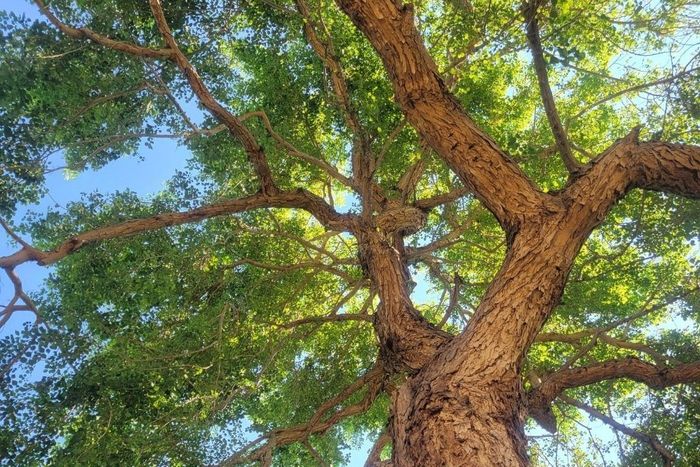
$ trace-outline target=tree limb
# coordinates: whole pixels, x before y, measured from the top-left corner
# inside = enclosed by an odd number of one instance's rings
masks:
[[[417,200],[412,204],[419,209],[427,211],[436,207],[456,200],[470,193],[470,189],[463,187],[458,187],[446,193],[422,199]]]
[[[590,406],[565,395],[560,395],[559,399],[570,405],[574,406],[588,413],[589,415],[598,419],[615,429],[631,437],[648,444],[662,457],[664,467],[671,467],[675,460],[675,456],[655,437],[631,428],[618,422],[611,417],[606,415]]]
[[[162,9],[160,0],[148,0],[159,30],[169,48],[172,52],[169,58],[176,63],[186,78],[191,88],[201,103],[211,114],[225,125],[233,136],[242,144],[257,175],[260,180],[263,193],[273,194],[277,192],[267,160],[262,149],[252,134],[238,118],[222,106],[212,95],[195,69],[181,50],[173,36]]]
[[[167,59],[172,58],[174,51],[169,48],[154,49],[140,46],[135,44],[115,40],[97,33],[88,28],[74,28],[60,21],[48,8],[43,0],[34,0],[43,15],[56,27],[63,33],[72,38],[77,39],[87,39],[108,48],[118,51],[141,57]]]
[[[549,82],[547,71],[547,65],[544,58],[540,37],[537,15],[539,0],[531,0],[524,6],[524,14],[527,25],[527,38],[532,55],[542,100],[551,130],[554,136],[557,148],[569,173],[573,175],[580,170],[581,166],[573,155],[572,148],[565,130],[560,119]]]
[[[541,193],[519,168],[516,163],[501,150],[491,137],[478,128],[447,89],[415,26],[412,7],[396,0],[376,0],[371,2],[355,0],[336,0],[339,6],[369,40],[382,59],[394,88],[396,100],[409,121],[429,144],[507,229],[515,229],[531,215],[542,210],[557,210],[549,196]]]
[[[700,146],[657,142],[638,142],[639,129],[635,128],[629,135],[614,144],[597,158],[585,172],[561,194],[564,204],[569,205],[569,221],[577,224],[576,230],[584,233],[589,232],[601,222],[615,203],[623,197],[631,188],[640,188],[671,193],[692,198],[700,198]]]
[[[567,124],[572,122],[578,119],[586,113],[602,104],[628,93],[642,90],[651,87],[671,83],[680,78],[700,71],[698,67],[687,70],[684,70],[676,74],[652,81],[631,86],[615,92],[588,105],[573,116],[567,120]]]
[[[145,218],[131,220],[118,224],[102,227],[82,233],[65,241],[52,251],[41,251],[28,245],[10,256],[0,257],[0,267],[4,268],[13,267],[29,261],[34,261],[42,265],[52,264],[88,244],[109,239],[128,236],[165,227],[200,221],[208,218],[262,208],[300,208],[309,212],[326,227],[336,230],[348,231],[353,229],[354,216],[337,213],[321,198],[303,189],[292,191],[282,192],[272,195],[261,193],[238,199],[222,201],[184,212],[174,212],[159,214]]]
[[[324,402],[307,422],[287,428],[274,430],[262,436],[225,460],[219,465],[223,467],[235,465],[242,463],[270,459],[274,449],[286,445],[296,442],[304,442],[311,434],[323,434],[334,425],[344,419],[365,412],[370,407],[383,388],[384,380],[384,368],[378,363],[365,374],[334,397]],[[362,389],[366,390],[365,396],[360,402],[346,406],[337,410],[338,406]],[[266,443],[249,453],[250,449],[264,440]]]
[[[584,386],[612,379],[627,378],[644,384],[655,389],[660,389],[679,384],[695,383],[700,381],[700,362],[680,364],[672,368],[668,367],[662,367],[646,362],[634,357],[628,357],[623,359],[613,360],[581,367],[563,369],[547,376],[527,395],[528,414],[550,431],[556,430],[556,424],[552,425],[551,402],[562,394],[565,389]]]
[[[378,437],[372,447],[364,465],[364,467],[386,467],[391,465],[391,463],[387,461],[381,461],[381,454],[385,446],[389,444],[392,440],[387,430],[384,430]]]

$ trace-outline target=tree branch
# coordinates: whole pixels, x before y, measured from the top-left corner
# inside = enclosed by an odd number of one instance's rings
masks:
[[[464,187],[458,187],[446,193],[415,201],[413,205],[419,209],[427,211],[436,207],[456,200],[470,193],[470,190]]]
[[[384,368],[378,363],[365,374],[334,397],[324,402],[307,422],[287,428],[272,431],[262,436],[222,462],[220,466],[230,466],[242,463],[270,459],[275,448],[297,442],[304,442],[311,434],[322,434],[345,418],[365,412],[372,404],[383,388],[384,380]],[[366,394],[360,402],[337,409],[338,406],[362,389],[366,389]],[[249,453],[250,449],[266,440],[265,444]]]
[[[581,367],[563,369],[547,376],[527,395],[529,415],[542,424],[545,429],[556,432],[556,423],[551,412],[550,404],[555,399],[560,396],[565,389],[584,386],[612,379],[627,378],[644,384],[655,389],[660,389],[679,384],[695,383],[700,381],[700,362],[680,364],[672,368],[668,367],[662,367],[646,362],[634,357],[623,358]]]
[[[577,224],[576,229],[584,234],[600,224],[614,204],[623,197],[631,188],[640,188],[671,193],[692,198],[700,198],[700,146],[657,142],[648,142],[640,143],[638,139],[639,129],[635,128],[629,135],[614,144],[596,159],[580,177],[561,194],[564,204],[569,206],[569,220]]]
[[[676,74],[660,79],[627,87],[600,99],[588,105],[576,114],[568,119],[567,120],[567,124],[568,124],[578,119],[583,115],[593,109],[609,101],[628,93],[642,90],[651,87],[671,83],[680,78],[700,71],[698,67],[687,70],[684,70]]]
[[[373,175],[376,168],[376,161],[371,150],[371,142],[366,130],[361,122],[357,111],[352,104],[348,86],[344,71],[335,51],[330,35],[326,29],[327,40],[323,41],[317,33],[317,29],[325,28],[322,22],[318,23],[314,20],[305,0],[295,0],[296,7],[303,19],[303,29],[309,43],[330,74],[332,87],[342,113],[348,127],[354,135],[352,151],[352,166],[354,181],[362,197],[363,211],[367,217],[371,214],[373,201],[381,203],[384,199],[380,189],[372,180]]]
[[[654,436],[638,431],[620,423],[592,407],[565,395],[560,395],[559,399],[570,405],[574,406],[588,413],[589,415],[598,419],[615,429],[631,437],[648,444],[662,457],[664,467],[671,467],[675,460],[675,456]]]
[[[263,123],[269,135],[282,147],[290,154],[319,168],[343,184],[358,191],[359,189],[355,183],[349,178],[339,172],[338,169],[323,160],[303,152],[299,150],[293,145],[286,140],[274,130],[268,117],[264,111],[247,112],[240,116],[240,120],[244,121],[252,117],[258,117]]]
[[[332,314],[325,316],[317,316],[304,318],[290,322],[276,325],[282,328],[288,329],[307,324],[321,324],[331,322],[362,321],[371,323],[373,319],[372,315],[366,314]]]
[[[379,436],[376,440],[372,447],[364,465],[364,467],[387,467],[391,465],[391,461],[381,461],[381,454],[385,446],[389,444],[392,440],[387,430],[384,430]]]
[[[336,0],[339,6],[366,36],[382,59],[394,88],[396,100],[409,121],[430,145],[460,177],[465,183],[507,229],[515,229],[531,215],[542,210],[556,210],[550,197],[540,192],[518,167],[516,163],[501,150],[495,142],[474,123],[447,89],[415,26],[412,7],[396,0],[377,0],[372,2],[353,0]]]
[[[160,0],[148,0],[158,28],[172,53],[169,58],[176,63],[186,78],[191,88],[201,103],[211,114],[225,125],[233,136],[242,144],[257,175],[260,180],[263,193],[272,194],[277,192],[267,160],[262,149],[252,134],[238,118],[222,106],[212,95],[195,69],[180,49],[173,36],[162,9]]]
[[[539,0],[531,0],[525,6],[523,11],[527,25],[527,37],[537,77],[541,96],[550,127],[555,139],[557,148],[569,173],[573,175],[581,169],[581,165],[575,159],[568,137],[560,119],[549,82],[546,63],[544,59],[539,30],[537,15],[537,10],[539,6]]]
[[[43,0],[34,0],[43,15],[56,27],[63,33],[72,38],[77,39],[87,39],[110,49],[141,57],[167,59],[172,58],[174,51],[169,48],[155,49],[144,47],[135,44],[115,40],[97,33],[88,28],[75,28],[68,25],[59,20],[48,8]]]
[[[128,236],[165,227],[195,222],[218,216],[262,208],[299,208],[308,211],[323,225],[334,230],[349,231],[353,230],[354,216],[337,213],[321,198],[303,189],[293,191],[279,192],[273,196],[261,193],[238,199],[219,202],[184,212],[174,212],[159,214],[146,218],[136,219],[113,225],[103,227],[82,233],[65,241],[52,251],[41,251],[28,245],[10,256],[0,257],[0,267],[4,268],[13,267],[29,261],[34,261],[42,265],[52,264],[88,244],[109,239]]]

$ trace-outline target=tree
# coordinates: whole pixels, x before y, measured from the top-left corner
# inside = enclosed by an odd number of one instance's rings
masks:
[[[371,433],[377,439],[367,464],[380,466],[390,450],[391,465],[541,465],[559,444],[570,446],[569,459],[581,465],[608,461],[609,442],[590,437],[594,452],[584,451],[585,415],[613,428],[621,460],[632,465],[698,463],[700,353],[698,347],[697,239],[700,189],[698,131],[697,7],[684,0],[591,2],[423,1],[411,5],[395,0],[280,1],[184,0],[174,2],[34,0],[48,22],[32,23],[12,15],[2,16],[2,208],[5,215],[42,194],[42,181],[59,156],[71,172],[104,165],[160,138],[174,138],[192,152],[191,172],[178,174],[163,193],[144,201],[132,193],[94,194],[59,211],[2,226],[19,248],[0,262],[16,292],[1,314],[3,325],[19,310],[32,311],[37,320],[3,338],[2,451],[10,463],[162,464],[241,463],[328,465],[342,460],[345,443]],[[54,268],[43,290],[29,297],[14,269],[29,261]],[[528,419],[557,434],[528,445],[525,427]],[[412,289],[427,282],[436,290],[434,303]],[[262,434],[241,447],[248,425]]]

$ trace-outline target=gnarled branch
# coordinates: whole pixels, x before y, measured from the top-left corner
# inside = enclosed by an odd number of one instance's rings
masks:
[[[570,206],[569,211],[570,220],[579,225],[576,229],[585,234],[601,223],[614,204],[622,198],[631,188],[640,188],[676,194],[692,198],[700,198],[700,146],[696,146],[661,142],[638,142],[639,129],[635,128],[629,135],[614,144],[594,161],[591,166],[571,185],[562,194],[563,202]]]
[[[222,201],[184,212],[170,212],[99,228],[82,233],[67,240],[52,251],[42,251],[28,245],[11,255],[0,258],[0,268],[10,268],[29,261],[34,261],[42,265],[52,264],[90,243],[119,237],[123,237],[171,226],[195,222],[218,216],[262,208],[299,208],[309,212],[326,227],[336,230],[352,230],[355,216],[336,213],[322,198],[302,189],[292,191],[282,192],[272,195],[261,193],[238,199]]]
[[[478,128],[447,89],[415,26],[412,7],[396,0],[375,0],[371,2],[354,0],[336,0],[340,7],[369,40],[382,59],[394,88],[396,100],[409,121],[429,144],[507,229],[516,228],[531,214],[555,208],[550,197],[540,192],[524,174],[513,160],[502,151],[491,137]]]

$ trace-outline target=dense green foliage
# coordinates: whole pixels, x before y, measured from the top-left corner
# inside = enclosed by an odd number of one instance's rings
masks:
[[[377,300],[358,262],[353,237],[325,230],[304,211],[260,210],[93,244],[55,264],[42,290],[32,293],[43,320],[1,338],[0,447],[1,465],[192,465],[219,461],[252,438],[249,429],[262,433],[307,421],[324,401],[343,389],[374,364],[377,348],[370,321],[353,321],[283,327],[294,320],[336,312],[372,313]],[[195,107],[188,85],[173,64],[136,58],[61,34],[51,25],[0,12],[0,213],[9,217],[18,204],[35,202],[43,192],[44,173],[62,165],[68,174],[134,155],[161,135],[176,135],[190,157],[190,170],[174,177],[162,193],[144,200],[129,192],[94,194],[54,212],[38,213],[15,223],[35,247],[49,249],[80,231],[168,211],[182,211],[216,200],[254,193],[259,188],[240,146],[226,132],[198,136],[173,102],[177,100],[201,129],[218,124]],[[553,0],[542,11],[542,35],[557,105],[582,163],[640,124],[643,138],[694,143],[700,142],[697,33],[700,11],[687,0],[586,2]],[[641,190],[630,194],[594,233],[579,256],[562,301],[544,331],[564,333],[608,325],[647,308],[649,312],[608,332],[621,340],[648,344],[670,362],[700,360],[700,298],[698,291],[700,207],[693,201]],[[174,35],[217,99],[238,115],[263,108],[276,132],[300,150],[348,172],[351,138],[322,63],[307,42],[292,1],[184,0],[164,4]],[[463,1],[417,1],[418,19],[429,49],[465,109],[546,190],[561,189],[567,178],[545,118],[527,47],[519,1]],[[343,65],[350,95],[377,153],[387,150],[375,178],[388,194],[396,194],[399,177],[418,159],[428,166],[414,195],[418,199],[449,191],[460,183],[408,126],[387,140],[402,121],[379,58],[332,1],[311,2]],[[416,304],[428,319],[439,322],[447,305],[454,276],[462,279],[458,304],[446,328],[460,331],[502,262],[506,244],[496,220],[468,194],[431,212],[425,229],[407,239],[407,246],[420,247],[468,223],[456,242],[413,264]],[[573,390],[568,394],[644,432],[655,433],[684,466],[700,465],[700,392],[695,385],[656,391],[624,379]],[[535,465],[564,465],[601,465],[602,459],[627,465],[658,465],[658,456],[645,444],[612,436],[577,409],[559,403],[560,434],[532,439],[531,451]],[[50,9],[67,24],[85,26],[113,38],[159,48],[163,45],[146,2],[135,0],[52,0]],[[264,147],[276,179],[282,188],[304,187],[346,209],[358,209],[356,198],[343,186],[275,143],[257,117],[245,121]],[[385,427],[389,400],[382,395],[368,412],[342,421],[323,435],[309,438],[315,452],[332,465],[342,465],[350,450]],[[563,366],[644,353],[588,338],[577,347],[564,343],[538,342],[529,353],[527,371],[542,374]],[[276,451],[276,465],[317,465],[312,450],[297,442]],[[681,74],[652,86],[640,85]]]

